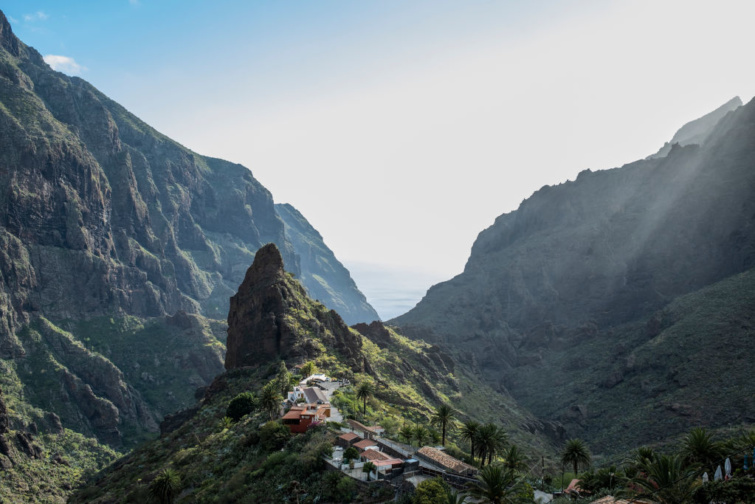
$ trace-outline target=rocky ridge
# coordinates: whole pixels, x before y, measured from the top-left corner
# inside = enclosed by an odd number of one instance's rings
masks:
[[[537,191],[515,211],[501,216],[478,236],[463,274],[431,288],[415,309],[393,320],[403,332],[451,348],[459,360],[477,366],[491,384],[509,391],[520,404],[544,420],[561,422],[567,429],[567,435],[585,437],[607,452],[621,448],[621,444],[607,436],[624,410],[653,407],[654,423],[627,423],[621,434],[626,446],[636,446],[639,439],[659,439],[695,426],[693,418],[680,416],[678,411],[703,408],[718,412],[737,411],[738,393],[707,403],[717,393],[709,381],[700,384],[697,398],[688,397],[674,407],[681,383],[651,384],[637,377],[632,383],[640,393],[619,401],[615,386],[627,380],[619,365],[656,337],[655,353],[663,355],[670,340],[665,334],[664,310],[675,301],[755,267],[755,171],[751,162],[755,157],[755,101],[724,114],[700,145],[673,146],[665,157],[642,160],[613,170],[581,172],[576,180]],[[726,372],[728,358],[712,349],[707,370],[697,369],[698,364],[677,364],[675,370],[668,359],[653,360],[660,373],[706,376]],[[732,344],[750,332],[748,323],[724,334],[709,328],[706,334]],[[703,425],[718,426],[738,421],[727,414],[704,418]],[[731,291],[728,304],[735,305],[738,293]],[[742,356],[754,357],[749,345]],[[736,317],[745,316],[740,305]],[[704,301],[695,309],[704,310]]]
[[[198,155],[154,130],[82,79],[52,71],[37,51],[17,40],[5,16],[0,12],[0,285],[0,356],[8,365],[12,379],[23,384],[24,398],[59,415],[64,425],[116,446],[125,440],[128,445],[155,431],[162,416],[192,403],[194,388],[206,385],[223,368],[225,331],[222,327],[229,301],[257,250],[266,243],[276,242],[290,270],[301,277],[300,257],[286,234],[270,193],[241,165]],[[339,303],[351,295],[363,302],[364,298],[352,282],[350,293],[339,291]],[[331,281],[324,272],[318,272],[317,289]],[[66,385],[62,389],[45,387],[55,379]],[[317,297],[328,303],[332,301],[326,293]]]

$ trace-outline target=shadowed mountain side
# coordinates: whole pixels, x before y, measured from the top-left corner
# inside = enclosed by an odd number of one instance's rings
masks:
[[[349,272],[325,244],[321,235],[304,217],[299,211],[289,204],[275,204],[275,210],[284,222],[286,237],[293,245],[299,257],[301,269],[300,279],[310,296],[322,302],[339,313],[347,324],[379,320],[379,316],[357,287]]]
[[[520,370],[534,365],[541,376],[561,376],[556,382],[569,385],[583,369],[594,373],[593,384],[579,387],[580,397],[572,396],[573,401],[588,401],[596,382],[610,379],[590,354],[571,355],[579,343],[589,340],[607,349],[626,344],[625,352],[644,342],[642,334],[617,340],[613,328],[644,320],[676,298],[753,267],[755,259],[755,102],[726,114],[702,146],[674,146],[665,158],[639,161],[614,170],[581,173],[575,181],[538,190],[514,212],[497,217],[494,225],[479,234],[463,274],[431,288],[415,309],[393,320],[405,333],[445,344],[477,363],[487,379],[509,389],[517,400],[541,417],[564,420],[576,416],[581,419],[586,437],[599,437],[609,424],[597,419],[593,423],[575,402],[564,404],[560,387],[535,387]],[[710,358],[716,367],[723,366],[723,358],[711,352]],[[624,407],[618,402],[611,405],[617,413]],[[711,393],[710,385],[701,383],[704,393]],[[634,434],[648,426],[635,426]],[[562,362],[570,354],[569,365]],[[660,418],[672,413],[661,411]]]
[[[715,128],[718,122],[729,112],[734,110],[743,105],[742,101],[739,97],[735,97],[724,104],[715,110],[695,120],[688,122],[678,130],[670,141],[665,143],[663,147],[655,154],[649,156],[649,158],[664,157],[670,152],[672,145],[677,144],[682,146],[693,144],[703,144],[708,136]]]

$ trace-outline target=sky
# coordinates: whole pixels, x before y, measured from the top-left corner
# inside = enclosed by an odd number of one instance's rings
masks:
[[[529,0],[429,0],[291,1],[110,0],[106,1],[4,0],[1,7],[21,41],[36,48],[57,70],[84,78],[158,130],[199,153],[247,165],[278,202],[292,203],[315,226],[385,320],[412,308],[430,285],[462,273],[476,235],[503,213],[510,212],[540,187],[573,180],[580,171],[613,168],[656,152],[682,124],[707,113],[737,95],[747,103],[755,93],[755,65],[749,64],[755,33],[750,26],[755,4],[749,0]]]

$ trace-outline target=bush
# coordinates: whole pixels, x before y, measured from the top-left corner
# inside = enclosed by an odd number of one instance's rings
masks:
[[[412,502],[414,504],[433,504],[442,502],[447,499],[447,496],[449,487],[441,478],[437,477],[432,479],[423,481],[417,485]]]
[[[230,418],[235,422],[237,422],[244,416],[254,411],[257,407],[257,402],[255,396],[250,392],[244,392],[239,394],[231,400],[227,408],[226,416]]]
[[[260,446],[264,451],[269,452],[279,450],[284,447],[286,443],[291,436],[289,429],[281,423],[273,421],[269,421],[260,429]]]

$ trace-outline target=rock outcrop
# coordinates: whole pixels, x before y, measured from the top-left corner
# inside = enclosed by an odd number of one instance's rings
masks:
[[[359,356],[361,341],[358,335],[353,334],[336,312],[310,300],[302,286],[285,271],[282,257],[276,245],[271,243],[259,249],[236,295],[231,298],[228,320],[228,333],[225,366],[228,370],[248,366],[266,365],[279,359],[301,362],[315,357],[323,352],[321,343],[340,352],[351,364],[354,369],[360,369]]]

